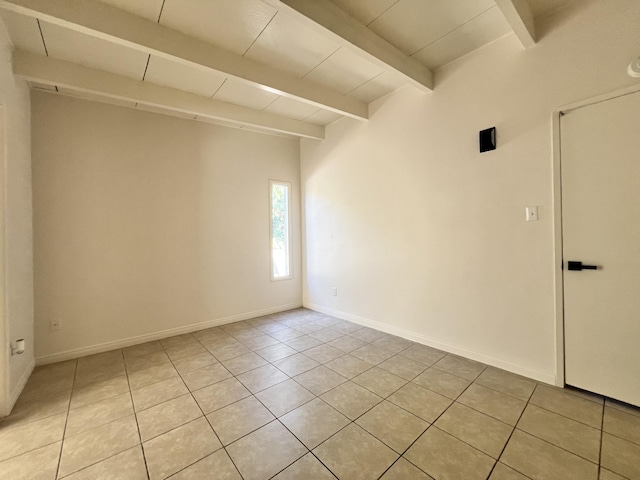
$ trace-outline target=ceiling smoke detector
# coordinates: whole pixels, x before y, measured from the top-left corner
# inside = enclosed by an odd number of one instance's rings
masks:
[[[629,64],[627,71],[628,75],[635,78],[640,78],[640,57],[638,57]]]

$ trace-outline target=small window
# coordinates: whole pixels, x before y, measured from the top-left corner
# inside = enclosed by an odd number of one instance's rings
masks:
[[[270,223],[271,247],[271,280],[292,279],[291,267],[290,240],[291,234],[289,221],[290,215],[290,198],[291,184],[286,182],[270,181],[270,212],[271,216]]]

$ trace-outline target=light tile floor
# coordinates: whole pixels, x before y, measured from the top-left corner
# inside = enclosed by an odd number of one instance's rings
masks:
[[[35,369],[11,416],[0,423],[0,479],[154,479],[328,479],[545,480],[640,480],[640,410],[579,391],[555,388],[368,328],[304,309],[298,309]]]

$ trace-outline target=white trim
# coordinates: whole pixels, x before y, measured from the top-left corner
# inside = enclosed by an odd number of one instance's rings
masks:
[[[15,405],[26,384],[32,373],[35,367],[35,361],[36,360],[32,359],[29,364],[27,368],[18,382],[10,393],[8,409],[6,413],[8,415],[11,411]]]
[[[330,308],[315,304],[309,303],[303,307],[316,311],[330,315],[397,336],[450,353],[487,364],[525,377],[549,384],[556,384],[555,376],[525,367],[497,358],[455,346],[415,332],[387,324]]]
[[[35,361],[38,366],[77,358],[81,357],[136,345],[152,341],[201,330],[235,322],[298,308],[302,306],[302,302],[296,302],[278,306],[255,311],[223,317],[208,321],[160,331],[152,333],[117,340],[66,351],[48,355],[37,357]]]
[[[275,281],[290,280],[294,278],[293,272],[292,251],[293,240],[292,229],[290,224],[292,216],[292,203],[291,199],[292,195],[292,186],[291,182],[275,180],[269,180],[269,247],[270,269],[270,277],[271,281]],[[273,273],[274,268],[273,261],[273,191],[273,185],[278,185],[287,187],[287,215],[286,224],[288,240],[287,250],[288,256],[288,260],[289,274],[285,276],[275,277]]]
[[[560,111],[555,111],[552,115],[552,180],[553,230],[554,244],[553,253],[554,275],[553,281],[554,285],[554,315],[556,363],[556,386],[565,387],[564,338],[564,308],[563,275],[562,263],[563,259],[562,218],[562,191],[560,154],[561,156],[560,133]]]

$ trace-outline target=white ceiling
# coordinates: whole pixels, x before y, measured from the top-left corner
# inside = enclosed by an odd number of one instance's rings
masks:
[[[221,48],[236,55],[259,62],[295,78],[319,84],[347,97],[369,103],[407,84],[406,77],[339,41],[330,32],[326,34],[278,8],[274,0],[99,0],[120,9]],[[69,29],[43,20],[5,10],[0,11],[15,48],[42,56],[71,62],[133,79],[189,92],[205,99],[211,98],[272,114],[324,126],[339,119],[343,116],[315,103],[289,98],[215,71],[197,68]],[[434,71],[464,55],[511,32],[511,27],[493,0],[331,0],[339,7],[407,56]],[[528,0],[534,16],[541,16],[559,7],[569,0]],[[30,81],[32,87],[95,99],[92,95]],[[137,108],[171,114],[171,110],[137,104]],[[136,103],[102,98],[99,100],[136,107]],[[181,112],[174,115],[206,121],[212,120]]]

